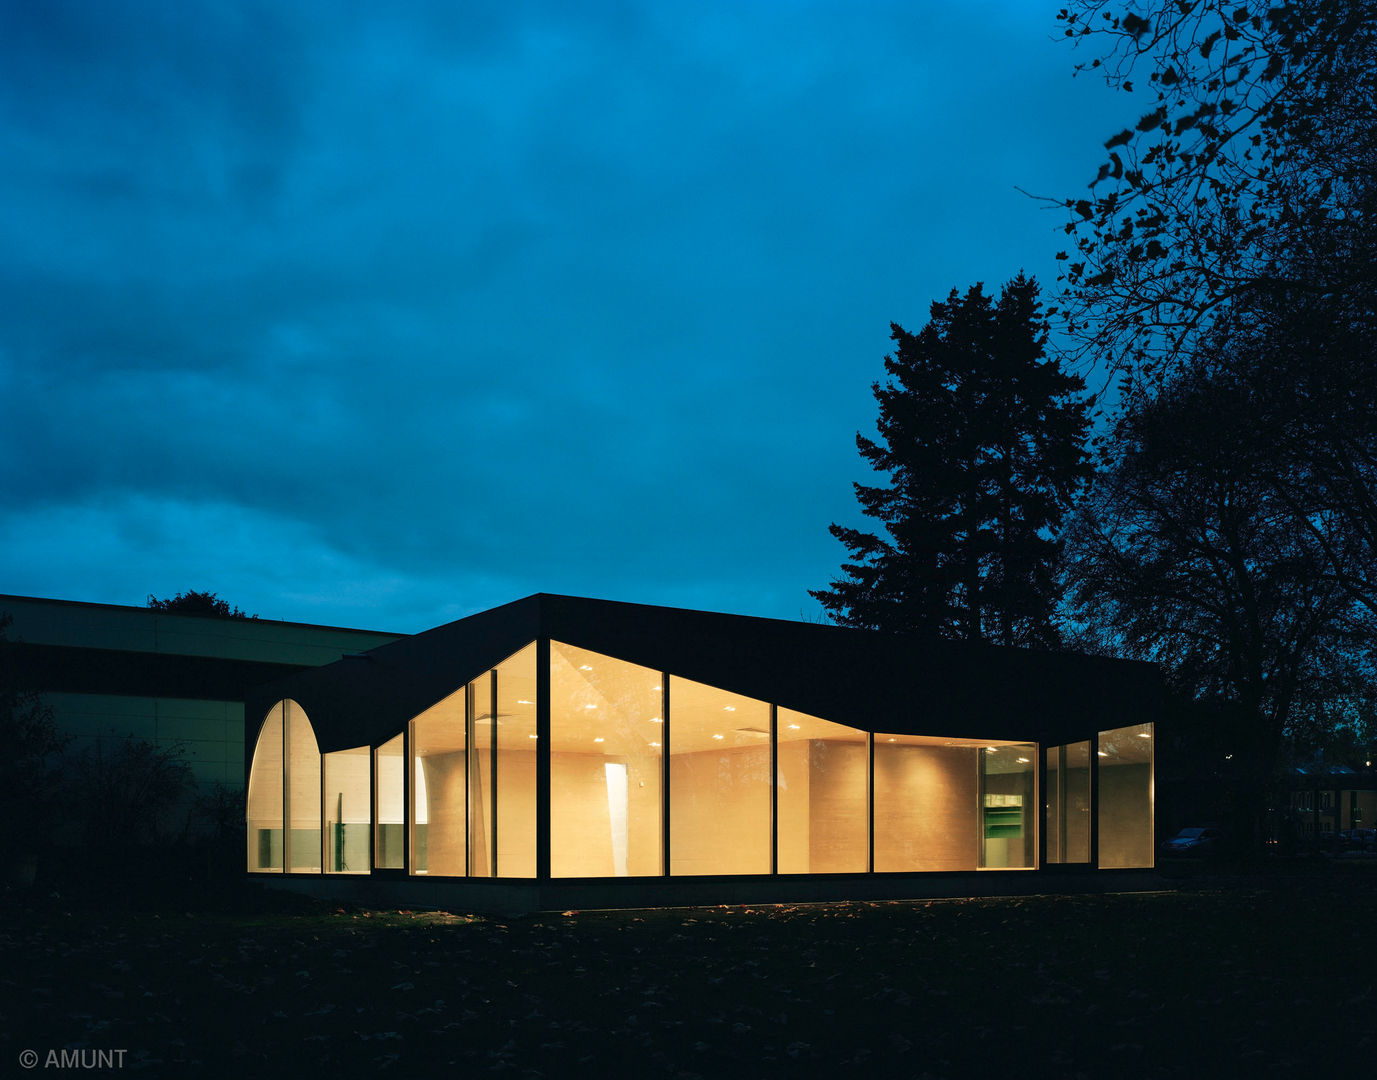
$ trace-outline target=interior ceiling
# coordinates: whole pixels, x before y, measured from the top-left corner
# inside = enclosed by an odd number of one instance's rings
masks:
[[[661,754],[665,727],[662,721],[663,679],[659,672],[572,646],[551,642],[552,751],[618,757]],[[686,679],[670,676],[674,753],[743,748],[769,748],[769,704]],[[516,738],[534,743],[536,686],[533,644],[499,665],[498,744],[511,747]],[[461,688],[421,714],[416,748],[422,756],[464,750],[465,689]],[[986,767],[993,772],[1016,771],[1028,767],[1018,757],[1031,757],[1031,744],[997,740],[876,733],[877,748],[884,745],[1023,749],[991,755]],[[866,733],[790,710],[778,710],[779,741],[814,739],[863,742]],[[480,681],[474,709],[481,722],[490,714],[491,692],[485,675]],[[480,747],[490,746],[489,724],[477,723],[474,742]],[[1134,739],[1124,752],[1143,754],[1146,740]]]

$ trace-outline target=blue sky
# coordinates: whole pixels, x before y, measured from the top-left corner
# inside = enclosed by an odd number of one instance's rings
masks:
[[[932,300],[982,280],[993,290],[1023,268],[1053,294],[1062,217],[1019,193],[1079,194],[1133,104],[1072,71],[1074,54],[1058,37],[1054,6],[1031,3],[390,3],[37,2],[0,0],[0,591],[132,605],[187,589],[209,590],[262,617],[413,632],[541,590],[797,619],[821,613],[805,590],[828,583],[844,556],[827,524],[859,522],[851,482],[870,478],[853,440],[872,425],[891,319],[918,330]]]

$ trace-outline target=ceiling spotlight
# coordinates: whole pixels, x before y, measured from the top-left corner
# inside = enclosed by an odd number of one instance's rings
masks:
[[[725,739],[724,735],[720,734],[713,734],[712,738],[719,741]]]
[[[579,671],[589,671],[593,670],[590,665],[584,664],[579,667]]]
[[[1102,750],[1097,752],[1099,757],[1106,758],[1110,756],[1109,754]]]
[[[1025,757],[1020,757],[1016,759],[1018,763],[1029,763],[1029,759]]]
[[[538,735],[534,734],[527,735],[529,739],[534,740],[538,739]]]
[[[656,723],[663,723],[662,718],[658,717],[649,718],[649,722]]]
[[[1139,738],[1149,739],[1152,737],[1150,733],[1141,732],[1137,734]]]
[[[533,702],[528,700],[522,699],[518,699],[517,704],[524,705],[530,705],[534,704]]]
[[[585,710],[595,710],[598,706],[595,704],[586,704],[584,707]]]
[[[787,724],[788,730],[800,730],[800,725],[792,723],[788,725]]]
[[[649,742],[649,746],[653,748],[658,748],[662,745],[658,742]]]
[[[736,707],[728,705],[723,707],[725,711],[736,711]]]
[[[606,740],[602,737],[595,737],[593,740],[594,743],[602,743]]]

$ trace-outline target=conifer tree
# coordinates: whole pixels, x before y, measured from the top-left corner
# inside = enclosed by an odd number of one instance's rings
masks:
[[[1036,281],[1021,274],[992,301],[980,284],[932,304],[930,321],[916,336],[891,323],[895,352],[884,359],[889,381],[871,387],[879,404],[878,439],[856,436],[860,453],[875,471],[889,475],[888,485],[854,485],[863,513],[885,525],[883,535],[834,524],[829,529],[846,547],[850,557],[829,589],[809,591],[840,625],[1018,645],[1055,646],[1054,587],[1060,544],[1057,535],[1066,508],[1092,472],[1085,446],[1090,419],[1083,381],[1046,356],[1046,329]]]

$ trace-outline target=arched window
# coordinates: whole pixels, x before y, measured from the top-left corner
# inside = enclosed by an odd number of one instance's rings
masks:
[[[247,865],[250,872],[315,871],[321,870],[321,763],[317,740],[304,708],[288,698],[275,704],[267,713],[254,749],[246,803],[248,844]]]

